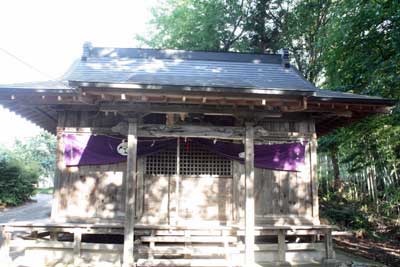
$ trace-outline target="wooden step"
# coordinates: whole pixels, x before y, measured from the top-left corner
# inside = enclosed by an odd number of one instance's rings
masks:
[[[232,230],[183,230],[154,230],[154,235],[159,236],[182,236],[186,235],[195,236],[218,236],[231,235],[235,232]]]
[[[175,243],[173,242],[180,243],[220,243],[227,242],[232,243],[237,242],[237,237],[231,236],[192,236],[188,237],[180,236],[142,236],[141,239],[142,242],[166,242]]]
[[[157,256],[178,255],[206,256],[220,255],[224,256],[228,253],[240,253],[240,248],[234,247],[214,247],[216,246],[210,247],[211,246],[203,247],[182,247],[160,246],[152,248],[142,246],[138,248],[139,254],[152,254]]]
[[[136,266],[140,267],[144,267],[165,266],[165,267],[169,266],[174,267],[172,266],[179,267],[187,266],[190,267],[221,267],[232,266],[230,262],[224,259],[154,259],[150,260],[146,259],[138,259]]]

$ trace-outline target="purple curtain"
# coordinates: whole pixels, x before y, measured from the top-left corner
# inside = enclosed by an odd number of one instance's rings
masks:
[[[299,171],[302,166],[304,166],[305,152],[305,147],[302,143],[294,143],[275,144],[267,145],[255,145],[254,150],[254,167],[268,169],[291,171]],[[194,139],[193,141],[203,145],[204,146],[223,157],[239,161],[244,164],[244,144],[239,144],[224,142],[217,142],[214,144],[213,140],[205,139]]]
[[[94,165],[118,163],[126,161],[126,157],[118,152],[118,147],[124,138],[119,136],[89,135],[63,134],[65,148],[64,155],[66,166]],[[304,164],[305,154],[305,145],[297,142],[295,143],[290,143],[266,145],[255,145],[255,166],[259,168],[290,171],[299,171]],[[242,162],[244,162],[244,145],[221,141],[214,142],[213,140],[198,138],[188,138],[185,142],[195,142],[218,154],[223,157]],[[139,138],[138,143],[138,156],[142,156],[149,155],[168,148],[175,148],[177,144],[177,139],[173,138],[151,139]]]
[[[93,135],[86,135],[64,134],[63,138],[65,147],[64,154],[65,161],[67,166],[93,165],[112,164],[126,161],[127,157],[118,152],[118,147],[125,138],[117,136]],[[165,149],[171,147],[176,147],[177,142],[175,138],[168,139],[152,140],[144,139],[139,139],[137,152],[138,156],[148,155]]]

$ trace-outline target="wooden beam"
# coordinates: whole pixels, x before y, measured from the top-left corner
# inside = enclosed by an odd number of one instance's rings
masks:
[[[223,127],[201,126],[191,125],[173,125],[169,126],[158,124],[143,124],[139,126],[138,135],[142,137],[200,137],[215,138],[224,139],[241,140],[243,139],[244,131],[239,127],[231,127],[227,128]],[[123,135],[127,134],[127,122],[122,122],[114,127],[112,127],[112,131]]]
[[[167,113],[166,116],[166,123],[167,127],[173,127],[175,123],[175,117],[174,115],[176,114],[172,113]]]
[[[245,262],[246,266],[252,266],[255,262],[254,248],[255,242],[254,232],[255,222],[255,211],[254,188],[254,130],[253,123],[246,122],[245,129],[245,190]]]
[[[137,171],[137,127],[138,119],[134,118],[129,121],[128,128],[128,137],[127,135],[128,142],[127,171],[125,181],[125,210],[124,233],[124,239],[123,262],[123,267],[134,267],[134,232],[135,214],[134,210],[135,206],[135,190]]]
[[[178,114],[183,112],[188,113],[200,113],[210,115],[227,115],[247,117],[255,117],[262,118],[266,117],[271,118],[278,118],[283,115],[279,112],[275,112],[267,110],[263,107],[251,110],[247,107],[239,107],[233,110],[231,105],[217,105],[213,106],[190,104],[175,104],[159,103],[155,104],[151,103],[146,104],[142,103],[119,103],[118,105],[112,104],[100,104],[97,106],[99,111],[107,111],[128,112],[136,110],[145,113],[178,113]]]
[[[229,127],[205,126],[186,124],[182,124],[180,125],[176,124],[170,127],[159,124],[143,124],[138,127],[138,136],[143,137],[188,137],[211,138],[234,140],[242,140],[245,136],[245,130],[241,127]],[[286,140],[293,140],[308,139],[312,137],[312,133],[269,131],[262,127],[253,127],[254,137],[257,141],[258,139],[262,140],[267,136],[269,140],[273,139]],[[112,132],[118,133],[123,135],[127,135],[128,124],[125,122],[121,122],[112,128]],[[95,133],[96,128],[88,128],[90,133]]]

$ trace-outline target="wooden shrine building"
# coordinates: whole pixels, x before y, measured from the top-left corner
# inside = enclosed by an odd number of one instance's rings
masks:
[[[0,104],[45,129],[57,135],[57,165],[53,206],[50,221],[11,223],[3,226],[3,255],[7,255],[12,247],[25,247],[25,255],[42,256],[48,264],[58,260],[74,261],[77,266],[82,262],[95,259],[108,261],[125,266],[248,266],[256,264],[278,266],[315,263],[333,264],[332,227],[320,224],[319,216],[317,172],[317,137],[373,114],[386,112],[393,102],[382,98],[320,90],[309,82],[290,64],[286,49],[282,54],[256,54],[94,47],[85,43],[82,59],[73,65],[63,81],[17,84],[0,87]],[[16,232],[27,231],[21,240],[16,239]]]

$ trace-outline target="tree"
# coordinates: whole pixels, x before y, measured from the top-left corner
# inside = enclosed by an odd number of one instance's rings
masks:
[[[229,0],[225,1],[219,0],[165,0],[159,2],[158,6],[152,9],[152,18],[149,26],[151,34],[145,37],[141,36],[136,37],[144,44],[154,48],[161,48],[214,51],[229,51],[242,38],[243,32],[243,26],[247,19],[249,6],[248,1],[241,1]]]
[[[290,4],[291,1],[285,0],[258,0],[256,1],[251,1],[251,6],[248,18],[244,27],[243,42],[247,44],[247,51],[252,52],[264,53],[267,52],[276,52],[282,48],[282,31],[287,19],[291,5]]]
[[[12,157],[11,155],[6,156],[5,157],[3,153],[0,159],[0,205],[17,205],[21,204],[29,199],[34,193],[35,186],[38,180],[38,172],[35,166],[30,165],[24,162],[22,162]],[[4,149],[2,152],[5,153]]]
[[[322,86],[335,90],[400,99],[400,44],[400,3],[396,1],[377,0],[371,1],[364,1],[349,0],[339,1],[331,8],[329,20],[325,27],[326,38],[323,43],[323,52],[321,56],[321,64],[323,65],[325,82]],[[320,139],[321,149],[332,139],[338,140],[337,145],[337,154],[342,174],[341,178],[346,181],[348,192],[357,192],[352,197],[357,197],[357,201],[368,199],[371,206],[379,214],[396,217],[400,215],[400,205],[397,191],[400,186],[400,142],[398,137],[400,132],[400,115],[399,105],[390,114],[368,118],[352,126]]]
[[[324,65],[322,63],[321,57],[324,50],[323,42],[327,37],[328,33],[326,29],[331,16],[331,10],[333,6],[333,0],[306,0],[304,1],[298,1],[291,9],[287,11],[286,21],[283,21],[279,16],[274,20],[276,24],[280,24],[283,32],[281,35],[282,41],[282,45],[289,48],[289,50],[293,56],[295,64],[299,71],[303,74],[306,79],[315,84],[322,79],[322,73]]]
[[[348,92],[382,96],[400,99],[400,93],[400,53],[400,18],[399,14],[400,2],[388,0],[361,1],[357,0],[350,0],[346,1],[340,1],[332,11],[331,18],[325,32],[329,32],[324,45],[323,63],[325,68],[326,87]]]
[[[283,23],[274,23],[278,21],[283,22],[288,11],[291,1],[287,0],[199,0],[165,0],[159,2],[159,5],[152,10],[153,16],[149,25],[149,36],[136,36],[143,44],[155,48],[165,48],[195,50],[218,51],[259,52],[276,52],[280,48],[280,41]]]
[[[29,139],[25,142],[19,141],[21,140],[16,140],[12,153],[13,157],[17,159],[22,162],[32,165],[36,165],[39,173],[39,176],[43,179],[51,179],[54,177],[55,165],[56,138],[51,134],[43,131],[39,134]]]

